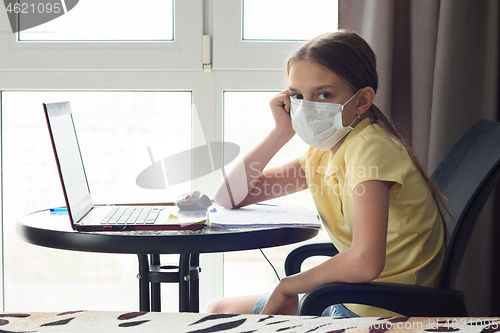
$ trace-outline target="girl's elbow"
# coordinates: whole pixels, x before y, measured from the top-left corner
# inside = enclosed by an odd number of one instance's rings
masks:
[[[365,283],[371,282],[379,277],[383,271],[385,266],[385,256],[379,258],[375,258],[368,256],[361,260],[362,264],[360,266],[361,271],[360,274],[360,282]]]
[[[379,277],[382,272],[384,268],[384,265],[380,265],[374,264],[366,270],[364,274],[364,278],[366,283],[371,282]]]
[[[227,192],[222,191],[218,190],[214,196],[214,202],[219,205],[227,209],[229,209],[233,208],[231,202],[230,198]]]

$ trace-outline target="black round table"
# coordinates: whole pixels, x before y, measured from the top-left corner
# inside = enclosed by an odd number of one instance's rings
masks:
[[[87,252],[137,254],[139,261],[139,287],[140,311],[160,311],[160,282],[179,282],[179,311],[184,312],[199,312],[199,253],[205,253],[226,252],[274,247],[295,243],[310,239],[317,235],[319,229],[311,228],[291,227],[231,229],[207,227],[198,231],[181,230],[171,231],[135,231],[113,232],[80,232],[72,230],[68,215],[53,214],[48,210],[34,212],[17,219],[16,230],[20,238],[29,243],[51,248]],[[159,254],[180,254],[179,266],[161,266]],[[149,286],[151,282],[151,306],[150,308]]]

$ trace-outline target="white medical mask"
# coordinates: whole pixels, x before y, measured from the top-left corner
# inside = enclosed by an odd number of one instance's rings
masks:
[[[344,106],[350,102],[361,90],[360,90],[344,104],[313,102],[295,98],[291,98],[291,107],[290,111],[292,126],[295,131],[305,143],[318,149],[324,151],[330,149],[344,137],[353,129],[352,125],[359,117],[357,116],[350,125],[344,127],[342,123],[342,113]]]

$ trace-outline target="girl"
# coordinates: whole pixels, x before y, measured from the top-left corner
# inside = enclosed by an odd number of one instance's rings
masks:
[[[217,301],[209,307],[209,312],[228,313],[297,314],[298,294],[305,293],[321,285],[334,282],[363,283],[372,281],[400,283],[436,287],[444,255],[444,239],[443,214],[436,203],[443,199],[417,160],[411,149],[403,140],[390,121],[373,103],[378,83],[375,55],[367,43],[357,34],[346,30],[322,35],[307,42],[289,58],[286,68],[290,86],[269,101],[276,126],[261,143],[244,157],[242,163],[228,174],[216,193],[215,201],[226,208],[239,207],[299,191],[306,188],[310,190],[322,222],[332,241],[340,253],[312,269],[282,279],[270,295],[229,298]],[[265,169],[266,164],[296,132],[310,147],[305,154],[283,166]],[[323,315],[344,316],[382,316],[391,315],[387,311],[367,306],[338,304],[325,311]],[[274,191],[265,191],[266,186]]]

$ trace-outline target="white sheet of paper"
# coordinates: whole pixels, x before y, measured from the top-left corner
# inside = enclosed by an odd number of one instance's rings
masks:
[[[284,226],[316,228],[320,228],[321,224],[317,216],[314,212],[309,210],[304,207],[282,207],[276,206],[254,205],[255,206],[245,207],[238,209],[225,209],[221,207],[215,207],[209,208],[209,222],[212,227],[236,227],[240,226],[249,227]]]

